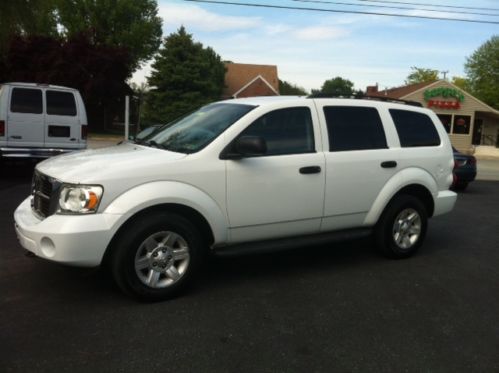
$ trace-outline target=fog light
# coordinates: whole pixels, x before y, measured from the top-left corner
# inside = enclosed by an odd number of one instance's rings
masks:
[[[55,254],[55,245],[53,241],[49,238],[47,237],[43,237],[40,243],[41,251],[43,255],[50,258],[54,256]]]

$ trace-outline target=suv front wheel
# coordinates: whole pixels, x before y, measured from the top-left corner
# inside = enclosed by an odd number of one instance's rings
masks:
[[[111,266],[114,278],[119,287],[125,292],[146,301],[156,301],[168,299],[178,294],[188,283],[191,279],[200,262],[202,249],[202,240],[197,228],[186,218],[177,214],[165,212],[155,212],[137,219],[119,236],[115,243],[111,260]]]
[[[410,195],[397,195],[388,205],[379,220],[375,228],[375,235],[376,243],[379,249],[385,256],[398,259],[408,257],[415,253],[422,243],[425,237],[427,228],[427,212],[425,207],[419,199]]]

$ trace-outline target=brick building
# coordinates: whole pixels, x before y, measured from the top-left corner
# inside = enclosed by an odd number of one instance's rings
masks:
[[[266,96],[279,95],[279,84],[278,79],[277,66],[271,65],[265,65],[243,64],[228,62],[226,63],[225,88],[223,94],[223,98],[236,98],[256,96]]]

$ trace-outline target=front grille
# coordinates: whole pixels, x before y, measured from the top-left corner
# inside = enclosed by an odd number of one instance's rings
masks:
[[[38,215],[42,217],[48,217],[51,213],[51,204],[53,188],[53,184],[52,180],[48,176],[41,173],[36,170],[33,177],[32,188],[32,208]]]

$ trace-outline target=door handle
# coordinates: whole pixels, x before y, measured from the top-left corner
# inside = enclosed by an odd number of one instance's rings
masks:
[[[306,166],[308,167],[303,167],[299,169],[299,172],[302,174],[309,174],[320,173],[321,171],[321,167],[319,166]]]
[[[381,163],[381,167],[384,168],[395,168],[397,166],[397,162],[395,161],[385,161]]]
[[[12,136],[10,136],[10,138],[15,139],[22,139],[22,136],[14,135]]]

